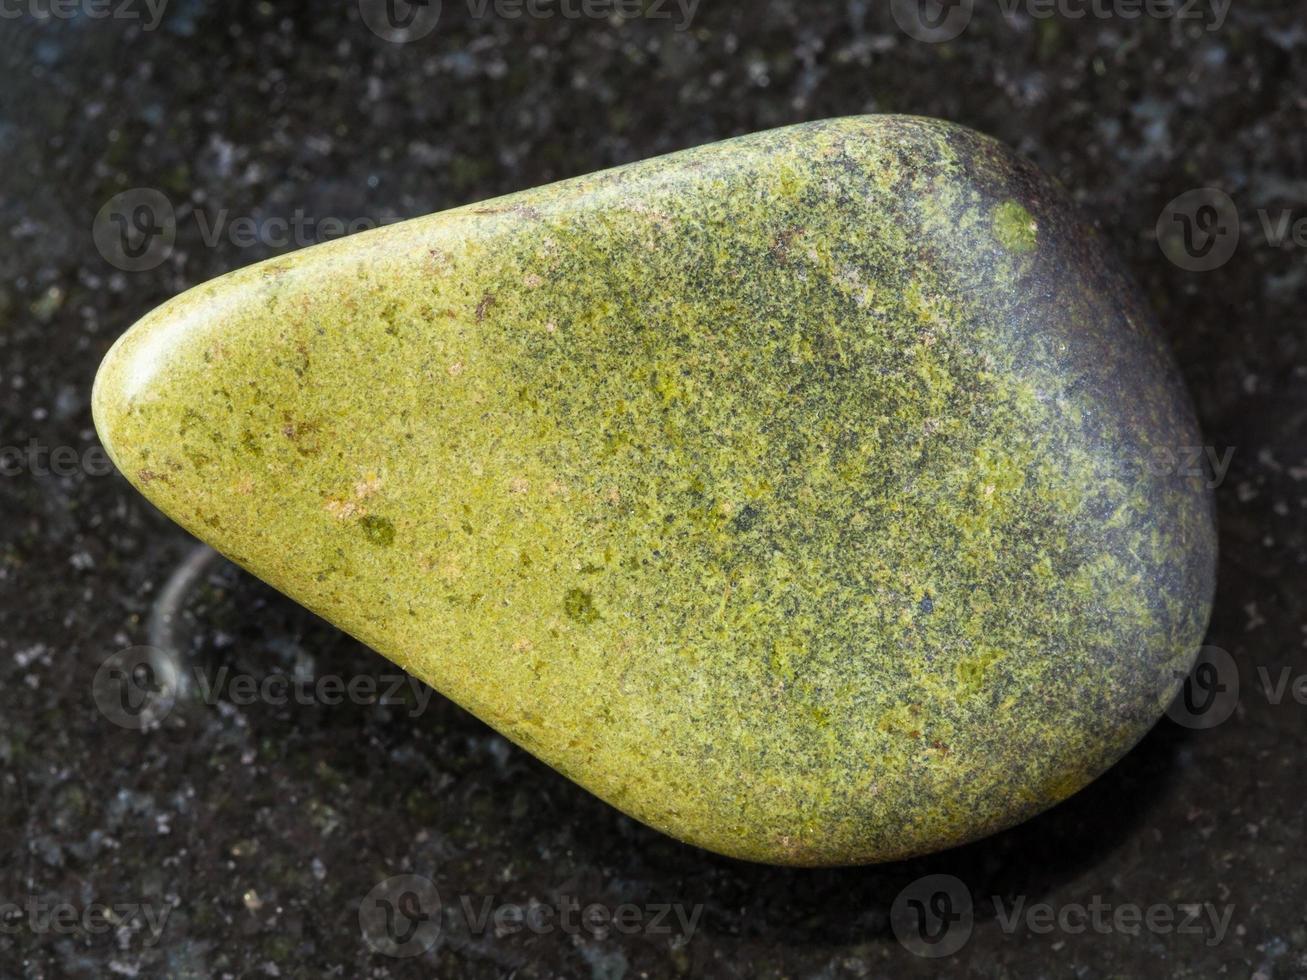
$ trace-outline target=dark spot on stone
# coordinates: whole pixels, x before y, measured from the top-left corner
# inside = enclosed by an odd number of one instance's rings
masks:
[[[566,593],[564,599],[564,612],[569,619],[586,625],[591,624],[600,619],[599,614],[594,605],[592,595],[588,592],[578,588],[572,588]]]
[[[193,409],[187,409],[183,414],[181,422],[178,429],[178,435],[182,437],[186,436],[192,427],[203,422],[203,419],[198,412]]]
[[[476,321],[479,323],[483,322],[490,308],[494,306],[496,301],[495,297],[491,293],[486,293],[476,308]]]
[[[800,227],[789,227],[780,234],[773,242],[771,249],[771,254],[779,265],[786,265],[789,260],[789,254],[793,241],[801,232]]]
[[[321,450],[321,425],[315,421],[296,420],[284,414],[283,418],[282,435],[291,441],[295,448],[301,455],[308,456],[316,455]]]
[[[395,536],[395,529],[393,524],[389,519],[373,515],[367,515],[360,520],[360,525],[367,539],[372,543],[381,547],[388,547],[393,544]]]
[[[761,515],[758,508],[751,504],[745,506],[733,520],[732,525],[737,532],[746,532],[752,529],[757,523]]]
[[[921,600],[919,608],[920,607],[921,612],[925,613],[929,613],[933,612],[934,606],[933,600],[928,596]]]

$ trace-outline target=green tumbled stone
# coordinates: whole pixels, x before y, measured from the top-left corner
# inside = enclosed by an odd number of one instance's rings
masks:
[[[938,121],[888,116],[834,120],[757,134],[361,234],[235,272],[176,298],[138,323],[105,358],[93,399],[98,428],[119,469],[169,516],[237,562],[431,684],[601,798],[666,833],[724,854],[783,864],[844,864],[892,859],[958,844],[1013,824],[1074,793],[1118,759],[1155,722],[1187,671],[1206,626],[1214,580],[1215,520],[1203,478],[1155,464],[1201,444],[1187,397],[1140,298],[1054,183],[992,140]]]

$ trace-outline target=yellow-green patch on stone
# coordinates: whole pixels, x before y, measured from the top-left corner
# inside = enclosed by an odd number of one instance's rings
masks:
[[[1011,252],[1024,253],[1032,251],[1037,247],[1038,225],[1026,208],[1016,201],[1004,201],[996,210],[993,221],[995,235],[1003,246]]]

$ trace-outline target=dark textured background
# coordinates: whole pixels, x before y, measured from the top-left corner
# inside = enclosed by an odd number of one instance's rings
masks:
[[[747,131],[834,115],[895,110],[950,118],[1006,139],[1068,185],[1143,281],[1192,388],[1210,445],[1237,450],[1219,494],[1222,579],[1209,640],[1237,658],[1244,689],[1234,717],[1208,732],[1164,722],[1104,779],[1051,813],[989,841],[902,865],[814,873],[744,865],[681,846],[615,813],[439,698],[415,719],[405,707],[183,703],[146,734],[116,727],[95,709],[91,681],[106,655],[146,640],[149,609],[193,543],[115,475],[46,475],[38,464],[0,482],[0,901],[175,905],[157,946],[132,926],[107,935],[36,930],[11,916],[0,933],[0,977],[15,977],[793,977],[1290,977],[1307,975],[1307,871],[1301,858],[1307,706],[1263,695],[1258,670],[1305,669],[1307,351],[1304,347],[1305,250],[1267,244],[1256,211],[1307,206],[1307,37],[1300,4],[1237,2],[1218,31],[1208,21],[1005,18],[986,0],[963,36],[945,45],[909,39],[880,2],[703,1],[690,31],[668,23],[471,18],[459,0],[427,39],[399,46],[370,33],[355,4],[172,0],[157,31],[130,20],[0,18],[0,445],[93,447],[88,395],[99,357],[136,318],[181,289],[278,252],[277,247],[206,244],[191,213],[393,221]],[[474,934],[448,915],[439,944],[423,956],[399,961],[371,953],[359,928],[358,904],[379,880],[409,870],[434,879],[449,910],[462,895],[498,901],[677,902],[704,907],[693,936]],[[176,630],[189,664],[267,675],[391,675],[390,665],[232,567],[215,562],[188,596]],[[1232,928],[1217,945],[1195,935],[1004,932],[986,897],[997,894],[1034,903],[1233,904]],[[888,909],[903,886],[928,873],[955,874],[978,898],[974,935],[952,959],[915,958],[894,940]],[[1186,272],[1165,259],[1153,230],[1168,200],[1201,185],[1228,191],[1245,220],[1237,254],[1216,272]],[[104,260],[91,239],[95,214],[116,192],[156,187],[178,208],[177,247],[157,269],[126,274]]]

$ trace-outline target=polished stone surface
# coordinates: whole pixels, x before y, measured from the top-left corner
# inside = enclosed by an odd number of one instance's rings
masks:
[[[1188,673],[1208,623],[1216,557],[1211,496],[1202,479],[1155,465],[1155,458],[1201,442],[1189,400],[1139,295],[1055,185],[993,140],[947,123],[885,114],[823,121],[750,135],[390,226],[248,267],[186,292],[144,317],[107,354],[92,397],[98,432],[120,471],[163,511],[217,550],[430,684],[601,798],[671,836],[731,856],[785,865],[834,866],[893,860],[946,849],[1006,828],[1072,795],[1115,762],[1154,724]]]

